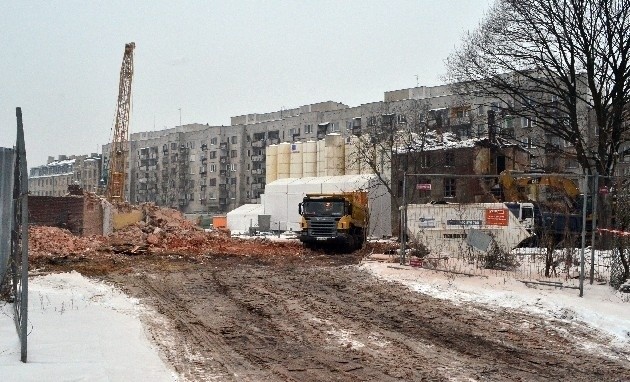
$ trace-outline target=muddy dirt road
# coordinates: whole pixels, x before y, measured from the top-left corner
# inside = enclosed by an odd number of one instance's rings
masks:
[[[497,308],[491,309],[473,305],[456,305],[413,292],[397,284],[380,281],[357,266],[358,258],[347,256],[301,256],[287,260],[273,257],[210,255],[194,260],[174,260],[157,264],[148,260],[136,261],[131,271],[109,273],[105,278],[115,282],[130,294],[153,306],[165,319],[150,319],[151,333],[160,345],[165,357],[186,380],[197,381],[569,381],[627,381],[630,377],[630,363],[590,353],[572,339],[576,337],[605,346],[605,341],[588,329]]]

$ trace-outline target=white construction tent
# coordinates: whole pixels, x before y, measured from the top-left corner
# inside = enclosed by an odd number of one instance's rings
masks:
[[[258,227],[259,215],[264,215],[264,209],[262,204],[245,204],[227,213],[227,228],[234,234],[250,233],[250,227]]]
[[[265,187],[265,192],[261,197],[263,214],[270,215],[271,229],[283,231],[300,231],[301,217],[297,207],[307,193],[335,193],[357,191],[368,191],[369,225],[368,236],[378,238],[391,236],[391,197],[386,188],[375,174],[362,174],[360,175],[351,175],[293,178],[287,178],[279,179],[269,183]]]

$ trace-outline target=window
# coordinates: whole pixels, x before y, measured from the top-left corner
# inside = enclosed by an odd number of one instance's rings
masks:
[[[237,178],[233,177],[235,178],[230,178],[230,184],[232,185],[236,185],[237,183]]]
[[[529,137],[525,138],[524,137],[522,141],[520,141],[520,146],[525,149],[529,149],[532,147],[531,144],[531,138]]]
[[[216,151],[211,151],[209,154],[209,158],[212,159],[216,159]]]
[[[330,126],[330,132],[338,132],[340,131],[339,127],[339,123],[337,122],[331,122],[329,126]]]
[[[450,167],[454,166],[455,158],[455,156],[453,152],[446,152],[445,155],[445,166]]]
[[[210,167],[210,172],[216,172],[216,166],[215,164],[211,164]]]
[[[171,143],[171,150],[176,150],[177,148],[177,143]]]
[[[308,124],[304,126],[305,134],[309,134],[313,132],[313,130],[312,125]]]
[[[478,124],[477,127],[477,136],[480,137],[485,134],[485,125],[483,124]]]
[[[239,155],[238,154],[237,150],[231,150],[230,154],[231,158],[235,158]]]
[[[498,112],[500,108],[499,107],[499,102],[491,102],[490,107],[491,110],[495,112]]]
[[[444,181],[444,197],[455,197],[456,195],[456,180],[453,178],[445,178]]]
[[[230,171],[235,172],[237,171],[237,164],[233,163],[234,164],[230,164]]]
[[[289,134],[293,137],[297,136],[295,135],[300,135],[300,129],[298,128],[292,128],[289,130]]]
[[[215,138],[211,138],[210,143],[212,145],[217,145],[218,139],[217,137],[213,137]]]
[[[353,122],[351,121],[346,121],[346,132],[351,133],[353,128]]]
[[[371,116],[367,118],[367,126],[376,126],[376,118],[375,116]]]
[[[406,116],[401,114],[398,114],[397,117],[397,123],[400,124],[406,124],[407,122]]]
[[[467,106],[463,106],[459,107],[454,107],[451,111],[451,117],[458,118],[463,118],[468,117],[469,113],[469,107]]]
[[[530,128],[534,126],[535,124],[534,119],[526,117],[522,117],[521,120],[521,126],[524,128]]]
[[[479,105],[477,109],[477,116],[483,116],[485,109],[483,105]]]
[[[237,136],[232,136],[231,138],[231,142],[232,144],[236,144],[237,142]]]
[[[216,178],[211,178],[209,181],[209,186],[216,186],[217,181]]]
[[[470,126],[466,126],[462,128],[456,130],[457,137],[461,140],[470,138],[472,137],[471,128]]]

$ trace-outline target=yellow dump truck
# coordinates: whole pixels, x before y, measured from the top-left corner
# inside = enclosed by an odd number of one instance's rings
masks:
[[[368,197],[365,191],[324,194],[307,194],[299,205],[299,212],[302,217],[300,239],[306,247],[315,248],[328,244],[341,244],[345,249],[350,250],[358,249],[362,247],[366,239],[368,224]]]

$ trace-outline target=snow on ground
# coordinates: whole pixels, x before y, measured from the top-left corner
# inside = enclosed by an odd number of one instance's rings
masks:
[[[31,278],[29,284],[28,363],[20,363],[20,346],[13,321],[12,304],[0,303],[0,380],[8,381],[178,381],[178,376],[160,359],[157,349],[147,337],[140,319],[142,314],[151,314],[135,300],[128,297],[120,291],[106,284],[88,279],[75,272]]]
[[[585,282],[583,298],[579,298],[579,289],[564,289],[532,284],[527,285],[512,278],[498,277],[493,275],[472,277],[388,263],[364,262],[360,266],[382,279],[401,282],[412,290],[456,303],[469,302],[515,309],[569,322],[576,321],[585,323],[611,337],[611,345],[622,349],[630,347],[630,295],[618,292],[606,285],[590,285],[587,278]]]

